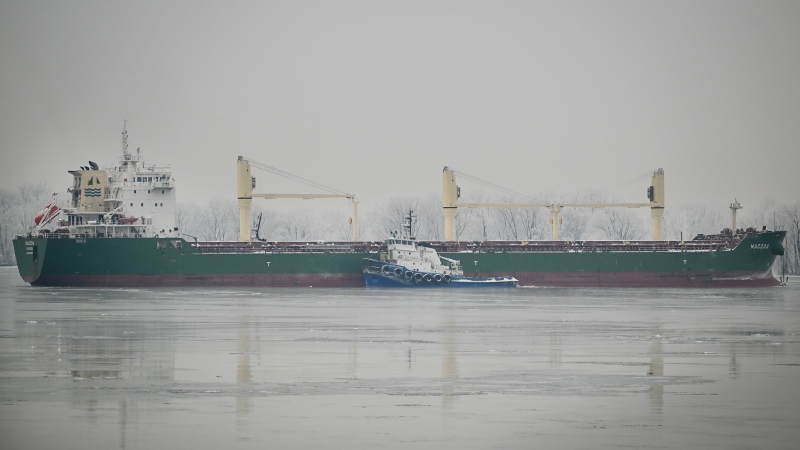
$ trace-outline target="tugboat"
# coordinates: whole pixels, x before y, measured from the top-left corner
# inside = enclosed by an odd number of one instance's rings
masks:
[[[416,217],[411,210],[405,218],[401,237],[395,233],[386,241],[387,251],[380,253],[380,260],[363,258],[363,271],[366,287],[412,287],[427,288],[438,287],[456,288],[465,287],[516,287],[519,281],[512,276],[492,277],[465,277],[459,261],[438,255],[435,249],[418,244],[412,234],[412,221]]]

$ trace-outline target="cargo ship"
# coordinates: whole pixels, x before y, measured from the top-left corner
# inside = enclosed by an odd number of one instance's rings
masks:
[[[117,166],[101,169],[93,162],[69,172],[73,177],[68,208],[59,209],[54,203],[46,206],[29,231],[13,240],[19,273],[24,281],[35,286],[103,286],[108,287],[157,286],[364,287],[363,259],[380,260],[381,253],[387,250],[386,242],[269,242],[250,239],[250,228],[243,224],[239,242],[200,242],[185,239],[176,225],[175,183],[170,168],[147,164],[138,150],[134,153],[127,151],[127,132],[123,129],[122,153]],[[562,241],[455,241],[446,229],[446,241],[418,243],[436,251],[441,256],[457,263],[466,277],[514,277],[521,286],[674,287],[759,287],[780,285],[771,272],[776,256],[783,254],[784,231],[728,229],[723,233],[684,241]],[[245,224],[249,221],[249,203],[255,182],[239,176],[239,200]],[[456,196],[453,183],[446,183],[444,203],[446,226],[451,226]],[[663,215],[663,200],[653,202],[654,219]],[[551,205],[555,215],[562,205]],[[445,167],[445,177],[452,175]]]

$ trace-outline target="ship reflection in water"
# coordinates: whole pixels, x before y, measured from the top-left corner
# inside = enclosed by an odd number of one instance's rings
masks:
[[[412,441],[415,448],[524,447],[535,441],[544,447],[650,446],[657,432],[659,445],[670,448],[720,446],[791,448],[798,438],[800,354],[799,286],[753,290],[516,289],[505,291],[374,291],[359,289],[42,289],[23,285],[12,269],[1,269],[0,300],[2,405],[0,431],[8,448],[208,448],[234,445],[241,448],[288,447],[398,447]]]

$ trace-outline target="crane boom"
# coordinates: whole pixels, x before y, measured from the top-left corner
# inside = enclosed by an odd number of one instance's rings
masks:
[[[251,194],[251,197],[255,197],[269,199],[295,198],[306,199],[329,198],[346,198],[351,199],[355,197],[348,194]]]
[[[353,194],[344,193],[293,175],[258,162],[239,156],[237,163],[237,195],[240,212],[240,241],[245,242],[251,241],[250,219],[250,211],[253,198],[278,199],[308,199],[341,198],[349,199],[353,206],[353,241],[357,240],[359,235],[357,209],[358,202]],[[316,194],[311,193],[305,194],[295,194],[253,193],[256,184],[251,172],[250,162],[257,167],[262,168],[280,176],[290,178],[326,190],[340,193]]]
[[[521,208],[544,207],[550,209],[553,235],[553,240],[558,240],[558,231],[560,223],[559,214],[564,207],[617,208],[615,207],[636,208],[647,207],[651,208],[653,223],[653,240],[662,240],[661,226],[663,221],[664,205],[664,172],[662,168],[653,172],[652,183],[648,190],[649,203],[545,203],[541,202],[529,203],[479,203],[459,202],[460,190],[456,183],[455,171],[444,166],[443,175],[443,213],[445,220],[445,241],[455,241],[455,218],[458,207],[477,208],[487,207],[498,208]]]

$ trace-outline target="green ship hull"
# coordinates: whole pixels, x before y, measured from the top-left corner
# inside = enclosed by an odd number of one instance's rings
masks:
[[[190,286],[363,287],[362,262],[364,258],[380,258],[380,243],[350,243],[346,245],[299,245],[293,249],[234,243],[191,244],[183,239],[131,238],[20,237],[13,241],[20,275],[29,284],[41,286]],[[440,255],[461,261],[466,277],[515,276],[522,286],[693,287],[730,286],[758,287],[779,285],[771,269],[777,255],[782,255],[785,231],[751,233],[735,243],[721,243],[702,246],[675,242],[641,243],[606,242],[584,243],[545,242],[541,243],[513,242],[486,245],[459,243],[426,243],[437,248]]]

